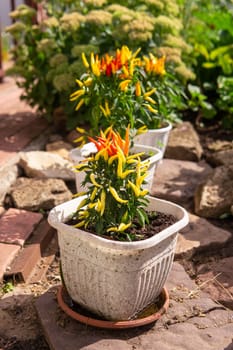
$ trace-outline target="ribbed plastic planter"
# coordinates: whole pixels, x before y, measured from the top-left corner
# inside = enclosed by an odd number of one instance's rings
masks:
[[[71,298],[80,305],[90,311],[108,320],[127,320],[131,319],[147,306],[154,302],[157,296],[161,293],[171,268],[174,255],[178,231],[188,224],[188,214],[183,208],[173,203],[152,197],[148,197],[150,202],[147,210],[155,210],[171,214],[177,218],[177,222],[150,238],[145,240],[134,242],[121,242],[109,240],[70,226],[64,223],[76,209],[83,196],[75,199],[60,205],[51,210],[48,219],[50,225],[57,229],[61,258],[61,263],[64,282],[67,290]]]
[[[154,147],[155,147],[161,150],[163,156],[165,152],[168,141],[169,135],[172,128],[172,124],[168,122],[165,122],[165,126],[157,129],[150,129],[145,133],[136,136],[134,140],[135,143],[149,146]]]

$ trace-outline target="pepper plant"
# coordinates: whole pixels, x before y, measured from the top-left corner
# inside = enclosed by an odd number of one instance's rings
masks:
[[[111,237],[115,236],[120,240],[134,240],[137,236],[128,230],[135,222],[142,227],[148,222],[146,210],[148,200],[146,197],[148,190],[143,188],[149,163],[140,159],[143,153],[129,154],[130,137],[129,136],[129,128],[127,128],[124,139],[110,127],[105,132],[101,132],[100,136],[90,139],[96,147],[96,153],[92,153],[80,164],[76,166],[76,171],[85,171],[85,177],[83,185],[86,185],[87,191],[78,193],[77,196],[86,196],[79,205],[73,217],[76,222],[75,227],[81,227],[97,234]]]

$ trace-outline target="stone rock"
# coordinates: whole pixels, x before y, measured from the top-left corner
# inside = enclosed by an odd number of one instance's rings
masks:
[[[213,261],[206,264],[199,265],[197,272],[198,279],[200,284],[204,281],[203,285],[202,290],[206,292],[210,295],[213,300],[216,300],[221,303],[225,306],[233,310],[233,276],[232,272],[233,260],[232,256],[217,261]],[[210,283],[206,283],[207,280]]]
[[[47,152],[41,151],[33,151],[29,152],[20,152],[20,158],[19,165],[23,168],[26,175],[31,178],[35,177],[46,178],[58,178],[69,181],[75,179],[75,174],[73,170],[73,164],[69,161],[64,159],[58,155]]]
[[[216,166],[227,165],[225,166],[233,164],[233,149],[228,149],[221,151],[212,153],[212,154],[207,155],[206,159],[208,163],[215,167]]]
[[[171,130],[165,154],[165,158],[181,160],[192,161],[198,161],[201,159],[203,152],[202,146],[201,146],[198,135],[190,122],[184,122],[178,125]]]
[[[162,163],[158,165],[155,174],[151,194],[159,198],[166,199],[177,203],[184,206],[188,209],[193,206],[193,200],[194,192],[198,184],[203,182],[206,177],[213,169],[204,161],[196,162],[184,161],[168,159],[163,159]]]
[[[69,143],[65,142],[61,140],[57,141],[50,143],[46,145],[46,151],[51,153],[53,154],[57,154],[63,158],[69,160],[70,160],[70,155],[69,157],[70,150],[74,147]]]
[[[212,142],[207,145],[208,150],[210,150],[212,152],[217,152],[226,150],[233,149],[233,142],[220,140],[215,140],[217,141]]]
[[[231,207],[233,203],[233,165],[228,166],[221,166],[214,169],[205,182],[198,186],[195,193],[195,213],[200,216],[208,218],[219,218],[222,214],[230,213]]]
[[[16,208],[23,209],[31,211],[48,210],[52,208],[57,205],[69,200],[72,198],[72,194],[67,187],[63,180],[59,179],[40,179],[18,178],[12,189],[10,194],[13,202]]]
[[[9,165],[11,166],[7,166],[0,169],[0,180],[1,178],[0,185],[0,203],[1,205],[4,201],[5,196],[13,183],[16,181],[18,174],[18,166],[16,165]]]
[[[182,229],[178,235],[178,239],[175,254],[176,258],[190,258],[196,253],[207,251],[211,251],[216,250],[224,246],[231,238],[231,234],[227,231],[216,226],[212,224],[205,219],[189,213],[189,224],[183,229]]]

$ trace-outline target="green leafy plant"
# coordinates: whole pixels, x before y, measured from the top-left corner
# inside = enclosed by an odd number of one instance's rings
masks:
[[[13,283],[11,282],[6,282],[1,289],[4,294],[8,293],[12,291],[13,291],[14,287]]]
[[[231,128],[232,124],[229,120],[229,116],[230,108],[225,107],[224,99],[231,100],[230,89],[226,88],[220,88],[223,84],[224,79],[231,78],[233,71],[233,52],[232,5],[230,1],[191,0],[186,3],[186,10],[184,16],[184,25],[185,31],[183,32],[184,38],[193,48],[188,58],[186,55],[186,62],[190,62],[197,78],[191,83],[197,87],[188,86],[190,100],[188,104],[189,107],[198,106],[203,118],[210,119],[219,123],[222,127]],[[225,94],[229,94],[228,98]]]
[[[85,177],[83,185],[88,185],[86,191],[78,194],[84,197],[73,216],[73,220],[76,222],[75,227],[81,227],[97,234],[116,238],[119,240],[134,240],[137,238],[135,234],[129,232],[129,228],[136,222],[143,228],[148,221],[146,209],[149,200],[145,197],[148,193],[148,189],[143,189],[149,163],[145,161],[141,161],[142,154],[129,154],[130,139],[129,134],[129,128],[127,128],[124,139],[110,127],[98,137],[89,139],[95,144],[96,152],[92,153],[80,164],[76,166],[76,171],[85,171]]]
[[[166,55],[168,65],[173,74],[184,82],[188,79],[193,77],[192,73],[183,61],[183,54],[188,53],[190,48],[181,38],[182,23],[179,18],[180,9],[175,0],[155,1],[128,0],[116,2],[109,0],[88,0],[80,1],[55,0],[51,1],[37,1],[43,7],[38,23],[34,24],[35,10],[20,4],[10,16],[16,21],[7,30],[15,41],[12,50],[14,66],[7,72],[19,78],[17,82],[23,91],[22,98],[35,107],[50,121],[56,123],[56,118],[61,124],[61,116],[68,129],[72,129],[76,126],[89,122],[88,116],[84,113],[74,114],[72,106],[68,101],[68,97],[75,87],[75,78],[83,73],[83,67],[81,57],[83,51],[87,56],[92,52],[101,54],[112,51],[126,43],[131,50],[141,47],[141,52],[147,54],[150,50],[156,57]],[[176,81],[170,80],[170,86],[176,87]]]

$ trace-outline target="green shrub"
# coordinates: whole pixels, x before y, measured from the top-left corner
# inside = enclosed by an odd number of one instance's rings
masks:
[[[85,114],[74,113],[74,107],[69,101],[70,93],[74,90],[76,77],[82,75],[81,51],[88,55],[92,52],[101,54],[115,50],[123,45],[127,45],[132,51],[140,46],[143,53],[151,52],[156,55],[166,55],[168,64],[167,71],[172,71],[183,84],[194,77],[193,73],[185,64],[183,59],[190,51],[190,46],[181,38],[182,22],[179,18],[180,9],[175,0],[137,0],[133,1],[127,0],[117,2],[109,0],[87,0],[79,1],[61,0],[42,2],[44,9],[44,18],[37,24],[31,24],[36,12],[25,5],[21,5],[10,15],[17,21],[6,30],[12,34],[15,44],[12,50],[14,65],[7,73],[18,77],[18,84],[23,90],[22,98],[26,100],[31,106],[36,106],[39,112],[43,113],[49,121],[53,122],[58,108],[67,119],[67,127],[71,129],[78,125],[90,122]],[[177,109],[181,101],[177,100]]]

